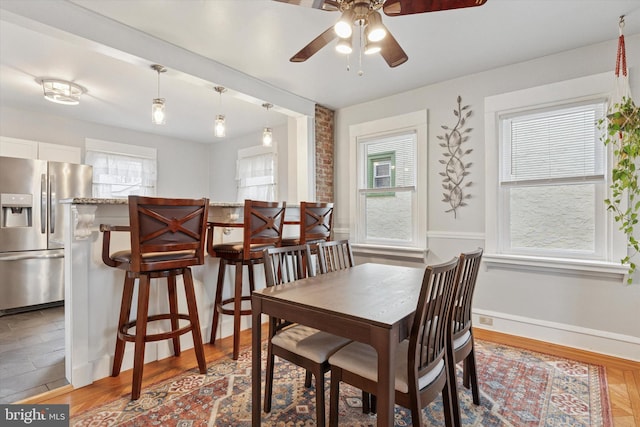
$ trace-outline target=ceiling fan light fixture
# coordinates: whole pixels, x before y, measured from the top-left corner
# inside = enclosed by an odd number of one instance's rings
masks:
[[[371,42],[377,42],[382,40],[387,34],[387,30],[382,21],[381,14],[377,11],[373,11],[369,16],[368,20],[369,22],[366,28],[367,35],[367,39]]]
[[[338,40],[337,44],[336,45],[336,50],[338,53],[345,54],[351,54],[353,50],[352,45],[352,37],[348,37],[350,38],[342,39]]]
[[[381,44],[378,42],[367,41],[366,46],[365,44],[364,51],[365,55],[370,55],[378,53],[381,51]]]
[[[334,30],[338,37],[343,38],[347,38],[351,37],[353,30],[352,28],[354,19],[354,13],[352,9],[348,9],[343,12],[341,17],[334,26]]]
[[[52,102],[65,105],[78,105],[80,96],[84,93],[86,93],[86,89],[72,82],[56,79],[39,79],[38,81],[42,86],[45,99]]]

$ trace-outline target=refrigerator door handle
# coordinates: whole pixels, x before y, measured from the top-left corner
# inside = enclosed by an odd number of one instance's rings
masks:
[[[49,178],[49,198],[50,196],[49,205],[49,231],[51,235],[55,232],[56,216],[55,214],[57,201],[55,189],[56,189],[55,176],[51,175]]]
[[[64,251],[54,251],[54,253],[42,254],[20,253],[17,252],[4,254],[0,254],[0,262],[7,261],[16,261],[32,259],[53,259],[64,258]]]
[[[45,174],[41,174],[41,201],[40,222],[41,222],[40,226],[42,235],[46,233],[46,222],[47,216],[46,218],[47,204],[47,178]]]

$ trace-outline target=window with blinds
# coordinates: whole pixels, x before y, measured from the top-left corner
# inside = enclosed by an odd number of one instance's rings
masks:
[[[589,258],[600,259],[604,257],[604,244],[606,209],[603,202],[606,192],[606,151],[600,139],[602,133],[597,123],[605,115],[606,105],[604,101],[561,106],[550,109],[522,112],[500,118],[501,140],[500,165],[501,219],[500,223],[502,252],[506,253]]]

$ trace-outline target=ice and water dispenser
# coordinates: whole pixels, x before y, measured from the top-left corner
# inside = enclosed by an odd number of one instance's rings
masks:
[[[4,228],[27,227],[32,227],[33,202],[33,196],[30,194],[16,194],[2,193],[0,196],[0,216],[0,227]]]

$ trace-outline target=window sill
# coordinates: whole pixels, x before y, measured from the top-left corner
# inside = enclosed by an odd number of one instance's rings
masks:
[[[412,247],[378,245],[366,244],[354,244],[351,245],[354,255],[369,256],[374,256],[398,259],[409,259],[414,261],[418,260],[424,263],[428,249]]]
[[[591,260],[585,260],[561,258],[550,258],[516,255],[494,254],[483,254],[483,261],[487,269],[496,268],[530,270],[542,270],[546,271],[553,270],[573,275],[580,276],[588,275],[597,277],[618,279],[622,281],[626,280],[629,266],[613,262],[607,262]]]

